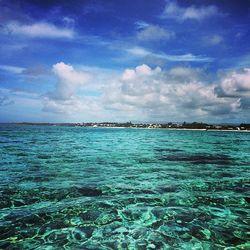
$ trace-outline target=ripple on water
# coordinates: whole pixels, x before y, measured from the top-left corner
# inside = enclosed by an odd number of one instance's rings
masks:
[[[203,133],[192,131],[140,130],[129,130],[95,129],[64,127],[20,126],[4,127],[0,124],[0,152],[3,157],[0,161],[2,167],[0,173],[0,249],[154,249],[250,249],[249,240],[250,177],[249,152],[249,134],[215,132]]]

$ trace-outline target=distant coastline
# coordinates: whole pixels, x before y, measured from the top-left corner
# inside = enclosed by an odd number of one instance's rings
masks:
[[[209,131],[221,131],[244,132],[250,132],[250,124],[246,123],[242,123],[237,125],[227,125],[209,124],[200,122],[196,122],[188,123],[187,122],[179,123],[167,122],[169,123],[136,123],[128,122],[124,123],[118,122],[93,122],[71,123],[44,123],[22,122],[20,123],[6,123],[4,124],[27,125],[31,125],[40,126],[38,125],[47,126],[58,126],[81,127],[104,128],[131,128],[158,129],[181,130],[186,130]]]

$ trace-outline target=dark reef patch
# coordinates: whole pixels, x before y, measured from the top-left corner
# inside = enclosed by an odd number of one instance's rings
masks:
[[[160,193],[172,193],[177,191],[177,187],[172,185],[173,186],[168,186],[160,187],[159,189]]]
[[[177,154],[175,155],[168,155],[159,157],[159,160],[165,161],[176,162],[189,162],[195,164],[211,164],[226,165],[230,165],[233,163],[233,159],[230,157],[226,155],[221,154],[216,155],[212,154],[189,154],[191,155],[185,154]]]
[[[172,148],[156,148],[155,151],[160,152],[181,152],[184,150]]]
[[[77,192],[81,194],[83,196],[101,196],[102,194],[102,190],[96,189],[98,188],[86,187],[78,187],[76,188],[75,188]]]
[[[40,159],[49,159],[53,156],[46,154],[40,154],[42,155],[37,155],[37,158]]]

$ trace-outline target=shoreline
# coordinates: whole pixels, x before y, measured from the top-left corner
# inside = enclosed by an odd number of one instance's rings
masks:
[[[187,131],[196,131],[213,132],[213,131],[216,132],[250,132],[250,130],[231,130],[213,129],[200,129],[182,128],[149,128],[131,127],[109,127],[101,126],[95,127],[89,126],[83,127],[85,126],[76,126],[74,127],[92,128],[96,129],[97,128],[117,129],[138,129],[153,130],[157,129],[158,130],[170,130]]]
[[[211,131],[218,132],[242,132],[246,133],[250,132],[250,129],[224,129],[208,128],[210,129],[202,128],[187,128],[179,127],[181,128],[175,127],[149,127],[121,126],[97,126],[85,125],[85,126],[74,124],[58,124],[40,123],[35,124],[27,123],[0,123],[0,125],[8,125],[27,126],[41,126],[60,127],[71,127],[88,128],[92,128],[96,129],[97,128],[116,129],[147,129],[152,130],[156,129],[165,130],[169,130],[188,131],[198,131],[213,132]]]

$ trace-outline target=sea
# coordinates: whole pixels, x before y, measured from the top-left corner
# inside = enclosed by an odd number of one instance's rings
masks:
[[[0,128],[0,249],[89,249],[93,250],[124,249],[193,249],[197,250],[222,249],[250,249],[250,133],[243,132],[201,131],[157,129],[107,128],[96,128],[61,126],[41,126],[2,124]]]

